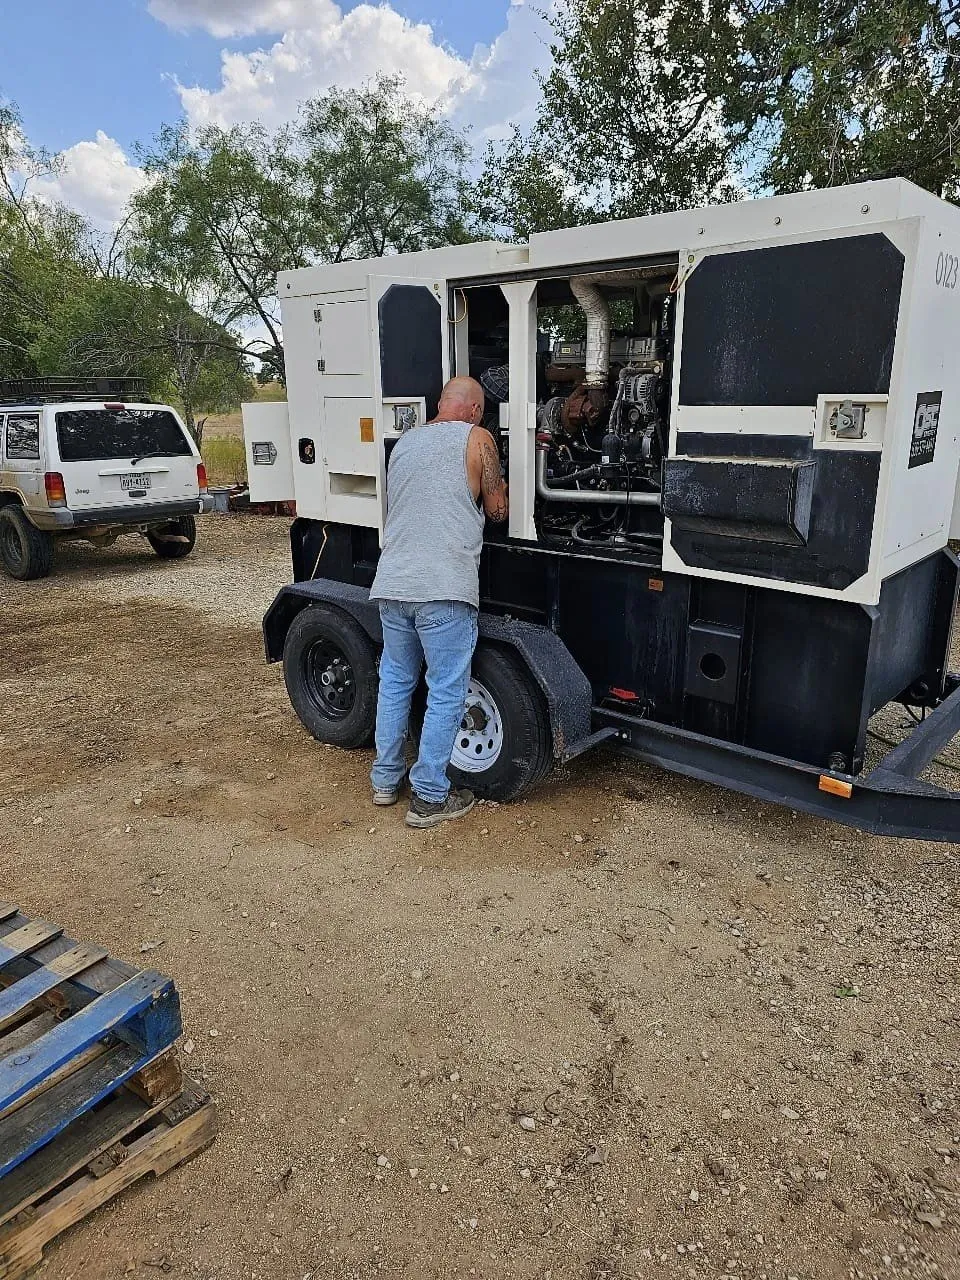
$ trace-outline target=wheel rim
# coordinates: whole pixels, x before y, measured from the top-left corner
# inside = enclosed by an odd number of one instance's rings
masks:
[[[303,660],[304,684],[314,705],[321,714],[332,720],[343,719],[352,711],[356,702],[356,684],[352,667],[343,651],[330,640],[322,639],[315,642],[306,649]]]
[[[496,704],[487,688],[475,677],[471,677],[468,687],[464,714],[457,735],[450,763],[462,772],[475,773],[486,771],[496,762],[502,752],[504,737],[502,717]]]
[[[19,533],[14,524],[11,520],[4,520],[0,525],[0,553],[5,562],[12,567],[18,568],[22,560],[22,549]]]

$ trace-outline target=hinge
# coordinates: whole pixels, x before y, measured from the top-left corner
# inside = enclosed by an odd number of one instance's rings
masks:
[[[322,320],[322,307],[316,307],[313,313],[315,322],[319,324]]]
[[[324,373],[325,371],[325,359],[322,358],[317,361],[317,367],[319,372]]]

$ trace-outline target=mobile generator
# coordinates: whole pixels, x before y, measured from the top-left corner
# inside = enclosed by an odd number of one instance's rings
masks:
[[[533,235],[525,246],[487,242],[291,271],[279,276],[289,401],[243,407],[251,499],[297,502],[291,534],[294,584],[282,590],[264,620],[267,657],[282,662],[292,704],[315,738],[349,748],[370,742],[375,713],[380,619],[369,597],[384,522],[387,466],[395,440],[433,416],[444,380],[457,373],[480,378],[510,488],[509,523],[488,527],[481,564],[480,640],[450,773],[482,796],[509,801],[563,762],[601,742],[680,773],[878,833],[960,840],[960,796],[920,777],[960,725],[960,680],[947,672],[959,567],[947,541],[960,533],[960,210],[899,179]],[[868,721],[890,702],[901,703],[921,723],[871,771],[864,770]]]

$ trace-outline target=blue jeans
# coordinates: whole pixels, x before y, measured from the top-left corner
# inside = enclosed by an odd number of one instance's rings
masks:
[[[410,771],[411,788],[426,802],[443,803],[451,787],[446,772],[464,711],[472,660],[477,638],[477,610],[462,601],[416,602],[380,601],[380,613],[384,643],[379,672],[379,690],[376,723],[376,757],[370,776],[375,789],[390,790],[398,787],[406,770],[404,748],[413,697],[425,658],[428,696],[417,761]]]

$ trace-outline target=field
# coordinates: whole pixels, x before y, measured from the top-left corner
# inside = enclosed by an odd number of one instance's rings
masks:
[[[247,478],[243,438],[242,411],[238,408],[230,413],[207,416],[204,423],[202,453],[211,484],[228,486],[245,483]],[[254,398],[261,401],[277,401],[286,399],[285,390],[278,382],[256,387]]]
[[[162,563],[136,539],[105,550],[66,547],[50,580],[0,586],[4,692],[0,739],[0,894],[133,962],[150,943],[149,963],[173,975],[182,993],[188,1067],[219,1100],[223,1132],[212,1151],[100,1212],[52,1247],[44,1274],[57,1280],[115,1280],[168,1274],[205,1280],[487,1280],[629,1280],[636,1277],[762,1280],[960,1276],[960,1143],[957,847],[876,839],[598,753],[581,760],[518,806],[483,805],[452,830],[409,832],[398,810],[374,810],[368,799],[369,756],[321,748],[304,734],[288,703],[279,669],[264,666],[258,620],[289,572],[285,522],[210,516],[190,560]]]

